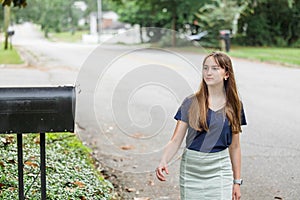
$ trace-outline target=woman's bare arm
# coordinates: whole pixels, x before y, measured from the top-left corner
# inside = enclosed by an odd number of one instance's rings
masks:
[[[240,134],[233,134],[232,143],[229,148],[229,150],[232,166],[233,174],[233,178],[236,179],[240,179],[241,177],[241,156],[240,139],[239,141]],[[233,187],[232,195],[232,199],[237,200],[238,200],[241,198],[240,185],[234,184]]]
[[[177,123],[176,127],[174,131],[173,135],[171,139],[166,146],[162,157],[159,165],[156,170],[156,175],[159,180],[164,181],[166,180],[165,176],[163,172],[164,170],[168,175],[168,165],[167,167],[168,162],[172,159],[177,152],[180,147],[183,140],[185,136],[188,126],[189,125],[185,122],[178,120]]]

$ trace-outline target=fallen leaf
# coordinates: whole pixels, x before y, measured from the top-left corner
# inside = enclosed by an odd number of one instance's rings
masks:
[[[38,167],[38,165],[37,164],[30,161],[27,161],[23,163],[26,165],[32,167]]]
[[[148,197],[138,197],[140,198],[134,197],[134,200],[150,200],[150,198]]]
[[[148,184],[151,186],[154,186],[155,185],[153,180],[149,180]]]
[[[83,196],[80,196],[80,200],[85,200],[87,199]]]
[[[14,140],[13,136],[8,136],[4,138],[1,138],[1,140],[5,146],[6,145],[13,143],[13,138]]]
[[[4,162],[0,161],[0,166],[4,168],[5,166]]]
[[[135,138],[141,138],[145,137],[145,135],[141,133],[134,133],[132,136]]]
[[[135,192],[137,190],[134,188],[125,188],[127,192]]]
[[[7,163],[14,164],[17,162],[13,159],[8,159],[7,161],[9,162]]]
[[[130,145],[125,145],[121,146],[121,149],[124,150],[129,150],[134,149],[134,146]]]
[[[79,181],[76,181],[72,184],[74,184],[81,188],[85,187],[85,184]]]
[[[40,144],[40,137],[38,136],[34,138],[34,143],[36,144]]]
[[[6,185],[1,183],[0,184],[0,188],[1,188]]]
[[[14,191],[18,189],[19,188],[12,187],[7,188],[11,191]]]
[[[133,165],[132,168],[134,168],[134,169],[138,168],[138,165]]]
[[[74,169],[79,172],[81,171],[81,168],[79,166],[75,166]]]

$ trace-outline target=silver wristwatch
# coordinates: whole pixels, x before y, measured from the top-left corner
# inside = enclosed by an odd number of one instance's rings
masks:
[[[233,181],[233,185],[234,184],[242,185],[243,181],[242,179],[234,179]]]

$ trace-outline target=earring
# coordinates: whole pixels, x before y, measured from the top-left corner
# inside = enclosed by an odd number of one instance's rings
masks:
[[[225,79],[224,77],[225,81],[227,80],[226,76]]]

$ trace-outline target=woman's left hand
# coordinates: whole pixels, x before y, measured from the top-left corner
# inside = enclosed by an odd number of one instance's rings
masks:
[[[232,196],[232,200],[240,200],[241,198],[240,185],[237,184],[233,184]]]

